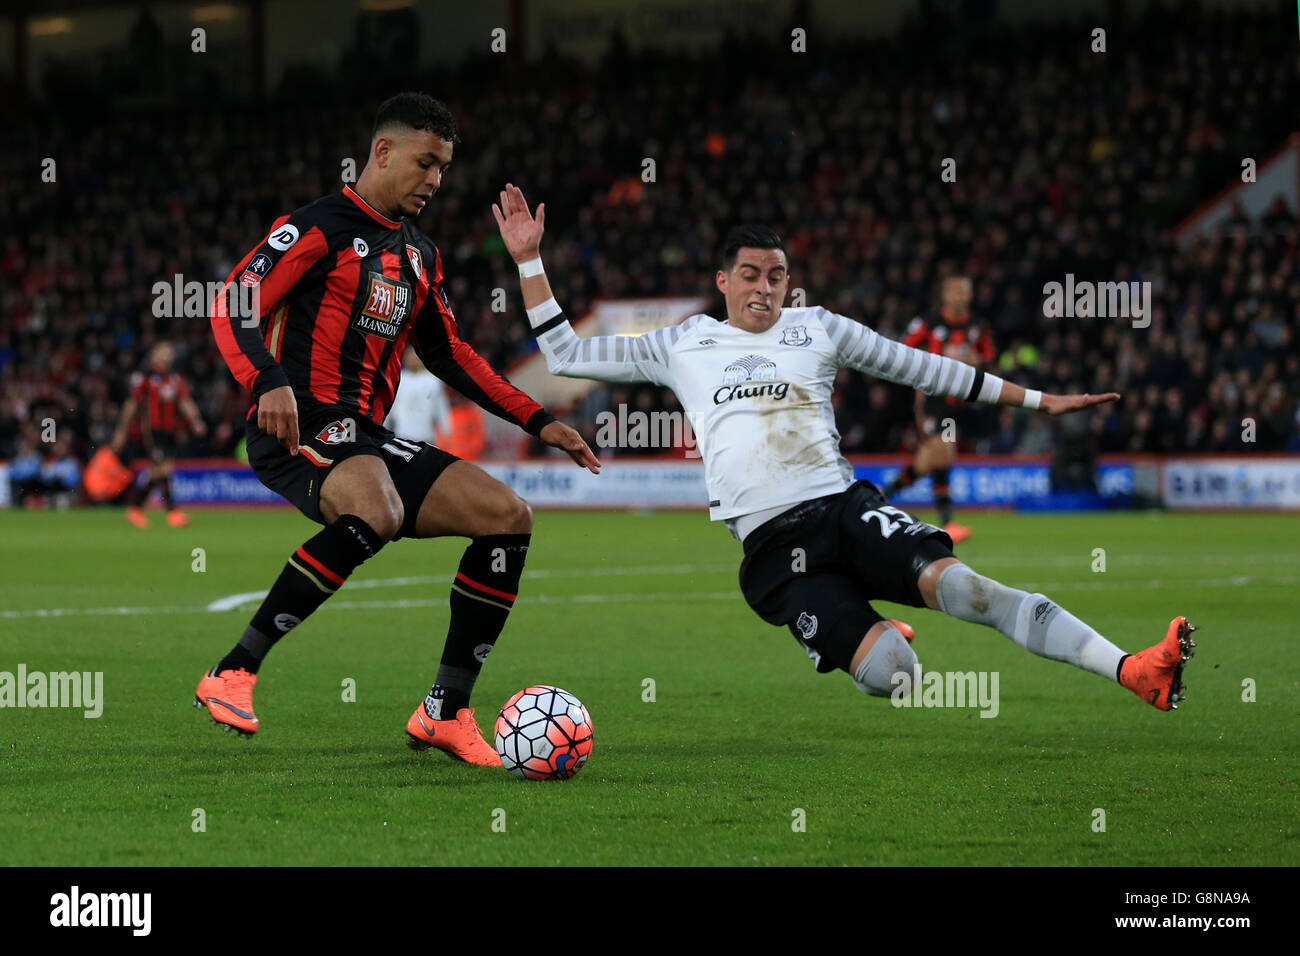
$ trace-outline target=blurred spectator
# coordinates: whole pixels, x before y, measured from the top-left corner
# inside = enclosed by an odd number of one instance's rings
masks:
[[[447,431],[439,434],[439,447],[463,459],[472,461],[479,459],[482,455],[486,441],[483,409],[458,394],[454,394],[451,399],[451,406],[448,419],[449,426]]]
[[[52,504],[58,507],[67,507],[73,501],[81,480],[81,465],[67,447],[67,443],[61,441],[52,446],[48,455],[42,465],[41,474],[45,494],[49,497]]]
[[[18,440],[17,451],[9,465],[10,499],[14,507],[23,507],[29,498],[42,495],[44,491],[43,481],[41,473],[42,457],[36,450],[36,443],[24,436]]]
[[[12,506],[27,507],[42,503],[59,507],[67,507],[74,499],[81,480],[81,467],[64,442],[56,442],[43,452],[40,444],[25,436],[19,439],[17,452],[9,467]]]

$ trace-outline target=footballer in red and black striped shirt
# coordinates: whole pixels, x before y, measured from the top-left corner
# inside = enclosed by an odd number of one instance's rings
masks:
[[[167,523],[174,528],[190,523],[185,514],[175,506],[171,484],[171,477],[182,424],[186,424],[192,433],[200,436],[206,434],[206,428],[184,378],[173,370],[174,350],[168,342],[159,342],[151,349],[148,370],[135,372],[131,377],[129,394],[123,406],[120,422],[111,442],[114,452],[130,460],[143,458],[148,460],[148,473],[146,482],[133,484],[127,491],[127,520],[137,527],[144,528],[149,524],[143,506],[154,488],[160,488],[167,512]]]
[[[928,474],[932,476],[933,491],[940,522],[955,544],[970,536],[970,528],[953,522],[949,480],[959,444],[978,428],[979,411],[956,399],[930,397],[918,391],[915,400],[916,419],[921,438],[913,459],[884,490],[887,498]],[[950,357],[979,368],[994,361],[995,355],[992,338],[988,329],[973,322],[970,311],[971,280],[964,276],[948,276],[941,281],[941,308],[927,317],[916,316],[910,324],[902,341],[906,345]]]
[[[239,260],[211,311],[215,339],[233,374],[255,397],[246,421],[249,461],[260,480],[325,528],[295,551],[236,646],[200,682],[194,700],[224,727],[250,734],[258,729],[251,696],[259,665],[271,646],[339,588],[354,569],[391,540],[456,535],[471,538],[450,589],[451,620],[436,681],[406,725],[414,746],[437,747],[474,764],[500,765],[495,749],[484,740],[468,706],[473,684],[515,601],[532,530],[532,511],[512,490],[477,467],[427,443],[397,436],[382,425],[397,390],[405,347],[410,344],[430,371],[487,410],[570,454],[576,463],[598,473],[599,463],[580,436],[493,370],[459,335],[438,249],[414,223],[439,188],[459,140],[455,118],[445,105],[422,93],[402,93],[380,105],[366,165],[357,182],[276,220],[259,244]]]

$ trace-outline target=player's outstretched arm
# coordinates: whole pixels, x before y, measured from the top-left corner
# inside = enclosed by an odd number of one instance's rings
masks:
[[[955,397],[970,402],[1009,405],[1039,409],[1054,416],[1120,399],[1118,392],[1095,395],[1058,395],[1029,390],[963,362],[916,348],[884,337],[868,327],[849,318],[821,310],[819,319],[836,346],[840,363],[886,380],[910,386],[925,394]]]
[[[997,403],[1003,381],[963,362],[890,339],[857,321],[819,308],[816,313],[837,351],[836,359],[841,366],[852,368],[885,380],[909,386],[926,395],[954,397],[970,402]]]
[[[1008,381],[1003,380],[997,404],[1037,409],[1054,416],[1060,415],[1115,401],[1121,398],[1120,393],[1058,395],[1026,389]]]
[[[521,191],[509,183],[500,194],[500,205],[493,204],[492,210],[507,249],[520,268],[521,284],[530,326],[552,374],[614,382],[649,382],[671,386],[668,376],[668,349],[683,331],[682,326],[667,327],[635,338],[623,336],[577,337],[554,296],[540,260],[540,241],[544,231],[545,205],[539,204],[534,218]]]
[[[186,390],[180,404],[182,411],[186,416],[195,434],[199,436],[206,436],[207,428],[199,409],[196,403]]]

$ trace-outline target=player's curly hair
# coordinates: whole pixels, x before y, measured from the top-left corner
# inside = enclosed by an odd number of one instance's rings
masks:
[[[409,91],[392,96],[381,104],[377,111],[372,133],[372,138],[395,126],[402,126],[410,129],[430,131],[442,139],[454,145],[460,144],[456,117],[445,104],[425,93]]]
[[[785,244],[779,235],[768,226],[759,224],[745,224],[735,226],[728,230],[724,239],[721,255],[721,267],[723,271],[730,272],[734,265],[740,248],[779,249],[785,251]]]

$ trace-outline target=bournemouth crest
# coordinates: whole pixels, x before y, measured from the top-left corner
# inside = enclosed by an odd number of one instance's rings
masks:
[[[330,445],[336,445],[355,441],[355,421],[349,418],[332,422],[323,428],[316,437],[317,441]]]

